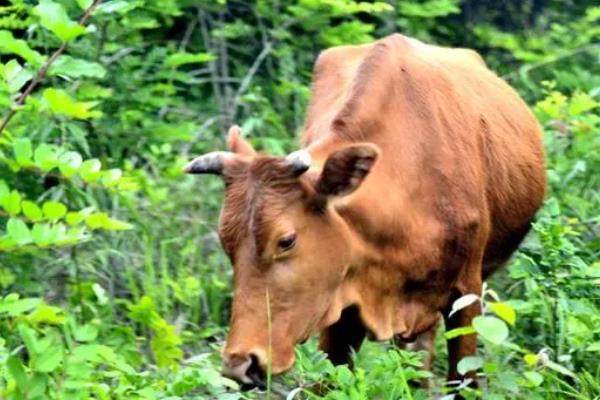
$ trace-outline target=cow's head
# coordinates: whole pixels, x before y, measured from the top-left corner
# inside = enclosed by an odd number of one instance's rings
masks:
[[[195,158],[186,168],[186,172],[193,174],[216,174],[222,176],[227,187],[219,224],[219,238],[234,267],[234,295],[229,336],[223,352],[225,374],[243,383],[259,384],[264,376],[270,359],[272,374],[280,373],[292,367],[294,359],[294,346],[306,339],[313,332],[334,322],[340,315],[332,303],[348,269],[352,256],[348,227],[330,205],[332,198],[346,196],[358,188],[377,159],[378,149],[372,144],[354,144],[332,153],[318,172],[310,168],[310,155],[302,150],[285,157],[268,157],[257,155],[251,146],[239,135],[239,128],[233,127],[229,132],[227,152],[214,152]]]

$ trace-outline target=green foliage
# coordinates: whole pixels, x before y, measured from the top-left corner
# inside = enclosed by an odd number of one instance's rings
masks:
[[[44,57],[36,51],[30,48],[26,41],[21,39],[16,39],[11,31],[5,30],[0,30],[0,54],[14,54],[19,56],[29,63],[38,68],[44,62]]]
[[[460,371],[477,371],[482,385],[477,391],[460,388],[467,399],[483,392],[486,399],[591,399],[600,397],[600,371],[596,362],[600,346],[600,216],[600,148],[598,10],[596,2],[566,0],[497,2],[466,0],[382,1],[252,1],[248,2],[167,0],[104,1],[95,8],[85,26],[79,23],[92,0],[13,0],[0,6],[0,125],[0,183],[0,399],[246,399],[266,397],[259,391],[240,392],[237,384],[220,376],[219,352],[229,317],[231,270],[214,235],[222,185],[218,179],[198,181],[183,176],[181,169],[191,155],[224,147],[224,132],[233,122],[239,122],[248,140],[266,153],[283,154],[295,148],[310,93],[311,67],[319,50],[329,46],[362,43],[398,31],[428,41],[476,49],[527,98],[544,128],[549,188],[546,204],[536,218],[533,231],[507,270],[493,279],[481,298],[469,294],[452,305],[455,311],[480,301],[485,312],[470,325],[438,335],[438,353],[433,375],[422,370],[422,355],[401,351],[391,345],[368,343],[355,356],[355,368],[333,367],[312,341],[298,350],[295,371],[272,382],[271,398],[306,399],[423,399],[447,395],[443,389],[446,339],[478,332],[480,345],[476,355],[460,361]],[[433,391],[418,388],[415,382],[433,379]]]
[[[84,27],[73,21],[69,17],[64,7],[59,3],[49,0],[41,0],[39,5],[34,8],[33,12],[39,19],[40,25],[49,30],[59,38],[62,42],[67,42],[83,34],[85,31]]]
[[[133,320],[138,322],[152,330],[154,336],[151,340],[151,346],[156,362],[159,367],[170,367],[175,366],[177,361],[181,358],[182,352],[179,347],[181,340],[175,331],[174,327],[168,323],[157,313],[155,305],[151,298],[144,295],[137,304],[133,304],[129,306],[129,317]]]

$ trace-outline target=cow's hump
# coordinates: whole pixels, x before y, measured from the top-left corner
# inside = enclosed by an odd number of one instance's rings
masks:
[[[307,112],[303,142],[307,145],[323,135],[332,133],[351,140],[367,140],[371,130],[377,129],[377,123],[395,88],[399,88],[398,79],[404,79],[403,75],[426,68],[429,74],[442,74],[447,73],[448,68],[457,67],[465,69],[487,70],[483,59],[473,50],[458,48],[448,48],[430,45],[397,33],[370,44],[362,45],[334,47],[321,52],[315,64],[312,87],[312,97]]]

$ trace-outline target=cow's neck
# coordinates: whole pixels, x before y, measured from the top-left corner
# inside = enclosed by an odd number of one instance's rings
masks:
[[[386,219],[387,215],[381,215],[384,207],[380,207],[381,194],[359,188],[357,195],[353,194],[344,198],[332,200],[333,206],[339,215],[345,222],[356,246],[360,249],[358,256],[359,260],[371,263],[376,259],[382,259],[382,246],[387,248],[388,242],[397,240],[396,235],[402,230],[397,227],[392,227],[388,219],[387,223],[377,223],[377,219]],[[312,156],[311,172],[320,173],[329,155],[353,143],[342,139],[335,134],[329,133],[308,144],[305,148]],[[381,170],[370,173],[373,175],[383,174]],[[394,189],[386,187],[388,193]],[[371,175],[368,179],[375,179]]]
[[[343,223],[345,236],[351,253],[347,274],[344,282],[334,296],[330,308],[321,322],[321,328],[335,323],[339,319],[343,309],[354,305],[358,306],[363,322],[373,337],[380,340],[388,339],[395,333],[404,329],[405,321],[399,318],[400,311],[404,306],[396,294],[403,283],[396,281],[403,278],[397,274],[390,274],[390,263],[385,260],[391,256],[390,247],[395,239],[392,232],[380,231],[386,224],[373,224],[370,219],[375,211],[368,206],[378,200],[370,198],[372,194],[364,193],[358,197],[350,196],[345,199],[333,200],[332,210]],[[330,154],[350,144],[335,137],[326,137],[314,143],[307,148],[310,152],[313,159],[312,169],[319,172]]]
[[[347,229],[353,252],[353,267],[379,262],[383,258],[381,246],[386,246],[386,238],[393,240],[394,228],[389,233],[381,230],[389,225],[383,224],[374,224],[370,219],[378,212],[370,206],[378,203],[377,194],[369,193],[365,190],[357,196],[352,195],[339,199],[333,199],[331,206],[343,221]],[[328,157],[334,152],[352,144],[352,143],[342,139],[334,134],[328,134],[311,143],[305,148],[311,155],[312,161],[311,170],[317,173],[321,171]],[[374,242],[373,238],[379,239]]]

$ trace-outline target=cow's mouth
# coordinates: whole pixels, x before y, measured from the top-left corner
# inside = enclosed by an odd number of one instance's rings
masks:
[[[414,333],[407,334],[405,333],[403,334],[399,334],[395,335],[395,340],[408,344],[414,343],[417,339],[419,335]]]
[[[245,376],[252,382],[248,383],[244,383],[240,386],[242,390],[250,390],[254,388],[258,388],[260,390],[266,390],[265,377],[265,373],[261,367],[259,359],[256,355],[252,354],[250,357],[250,365],[246,371]]]

